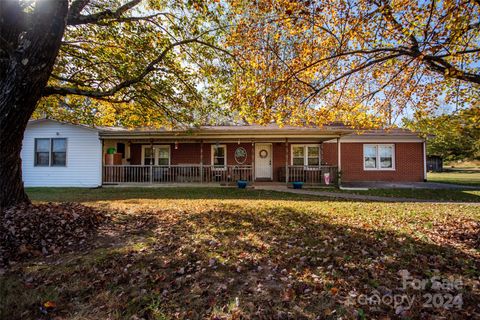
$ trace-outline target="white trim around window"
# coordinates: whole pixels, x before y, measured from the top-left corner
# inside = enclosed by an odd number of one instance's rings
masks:
[[[67,167],[67,160],[68,138],[56,138],[34,138],[34,153],[33,157],[34,161],[34,167]],[[55,143],[53,142],[63,140],[63,148],[55,150]],[[48,141],[48,147],[41,149],[39,148],[39,144],[41,140]],[[41,163],[42,161],[38,154],[46,154],[48,158],[48,163]],[[65,154],[58,159],[60,163],[55,163],[55,154]],[[45,160],[45,157],[42,159]]]
[[[227,146],[224,144],[219,145],[215,144],[212,144],[211,147],[211,165],[217,170],[226,170],[227,166]],[[215,165],[214,159],[215,155],[214,154],[215,150],[214,149],[218,147],[224,149],[224,164],[223,166],[217,165]]]
[[[362,158],[364,171],[395,171],[395,144],[363,144],[363,153]],[[382,166],[385,161],[382,161],[382,158],[390,158],[390,166]],[[389,156],[382,156],[382,151],[386,151],[390,149]]]
[[[167,166],[171,164],[171,146],[169,145],[153,145],[154,155],[153,153],[154,160],[154,164],[152,165],[159,165],[158,163],[160,158],[159,155],[159,149],[168,149],[168,162]],[[142,165],[145,165],[145,149],[151,147],[151,145],[142,145],[141,156],[141,161]],[[165,164],[162,165],[165,166]]]
[[[320,166],[321,162],[321,145],[319,144],[291,144],[290,149],[290,163],[291,165],[295,165],[294,163],[294,155],[293,151],[294,147],[302,147],[303,149],[303,164],[296,164],[299,166],[308,166],[313,167]],[[318,148],[318,164],[314,165],[309,165],[308,163],[308,159],[311,158],[313,159],[317,157],[310,157],[308,153],[308,148],[310,147],[314,147]],[[301,158],[299,157],[295,157],[296,158]]]

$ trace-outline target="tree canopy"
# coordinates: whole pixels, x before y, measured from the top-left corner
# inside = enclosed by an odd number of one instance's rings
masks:
[[[149,126],[194,124],[207,122],[225,113],[225,99],[223,95],[229,78],[226,64],[229,53],[216,44],[222,36],[222,29],[211,20],[212,15],[201,15],[191,2],[170,0],[130,1],[72,1],[66,29],[52,74],[35,113],[36,118],[46,115],[62,120],[99,125]],[[75,10],[81,10],[81,14],[73,14]],[[85,3],[84,7],[75,9]]]
[[[480,46],[480,0],[417,1],[413,0],[335,0],[331,1],[287,0],[246,1],[230,0],[226,6],[222,1],[218,4],[229,12],[232,29],[228,36],[228,43],[234,54],[239,56],[240,66],[235,66],[233,103],[248,120],[265,123],[272,120],[297,124],[314,123],[321,124],[333,121],[342,121],[355,126],[373,126],[389,124],[387,119],[397,120],[404,115],[406,111],[427,115],[441,105],[454,103],[467,107],[477,100],[480,93],[480,72],[479,68]]]
[[[480,105],[478,103],[471,108],[460,111],[454,114],[443,114],[436,116],[423,117],[413,120],[405,120],[405,125],[412,130],[431,136],[427,144],[427,154],[441,156],[445,161],[466,160],[480,160]]]

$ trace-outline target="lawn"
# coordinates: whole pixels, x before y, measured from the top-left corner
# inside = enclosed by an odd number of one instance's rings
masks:
[[[457,184],[467,186],[469,188],[449,189],[410,189],[406,188],[386,189],[354,190],[342,190],[334,189],[329,191],[342,192],[376,196],[400,198],[409,198],[427,200],[433,200],[459,202],[480,202],[480,170],[470,169],[450,169],[450,171],[442,172],[440,173],[430,172],[427,177],[429,182],[438,182],[452,184]],[[479,187],[477,188],[470,188],[472,187]]]
[[[85,251],[58,255],[17,263],[1,280],[0,316],[6,319],[44,319],[38,310],[42,302],[52,301],[56,302],[58,319],[341,319],[439,318],[453,319],[478,317],[480,296],[479,206],[458,204],[353,202],[328,200],[316,197],[265,191],[222,188],[110,188],[93,190],[81,189],[29,189],[29,196],[36,201],[77,201],[109,212],[112,220],[102,228]],[[435,290],[435,282],[426,281],[426,287],[417,290],[410,285],[437,276],[447,285],[457,281],[461,286]],[[378,295],[384,300],[378,305],[372,305],[367,298]],[[414,280],[408,280],[406,289],[402,288],[402,277],[407,271]],[[427,306],[429,294],[436,298],[435,305]],[[408,297],[412,303],[408,309],[406,299],[400,304],[401,297]]]
[[[453,202],[480,202],[480,187],[478,190],[466,189],[420,189],[398,188],[393,189],[380,189],[358,190],[344,190],[334,189],[329,191],[375,196],[399,198],[408,198],[426,200]]]
[[[456,184],[473,186],[477,186],[480,188],[480,169],[451,169],[451,170],[443,172],[438,173],[434,172],[427,173],[427,180],[431,182],[436,182]]]

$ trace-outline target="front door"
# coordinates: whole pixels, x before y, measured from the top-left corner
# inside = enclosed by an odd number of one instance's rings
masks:
[[[272,144],[266,143],[255,143],[255,179],[272,179]]]

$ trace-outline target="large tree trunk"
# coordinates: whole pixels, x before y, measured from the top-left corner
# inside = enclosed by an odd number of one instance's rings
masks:
[[[68,0],[44,0],[37,1],[33,13],[25,14],[17,1],[0,1],[0,147],[0,208],[19,203],[29,201],[23,186],[20,154],[25,128],[40,98],[49,78],[58,53],[65,28],[68,9]]]

